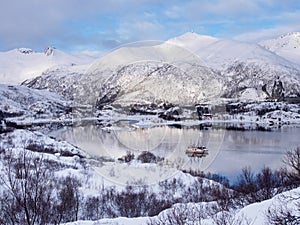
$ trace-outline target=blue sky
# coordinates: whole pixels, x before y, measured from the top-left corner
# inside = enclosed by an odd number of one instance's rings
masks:
[[[66,51],[97,50],[107,50],[122,44],[143,40],[166,40],[192,30],[197,33],[223,38],[229,38],[243,41],[254,42],[264,39],[276,37],[282,34],[294,31],[300,31],[300,0],[194,0],[187,1],[183,0],[163,1],[153,0],[149,1],[145,0],[113,0],[109,1],[95,0],[1,0],[0,17],[0,52],[20,47],[28,47],[38,51],[50,45]]]

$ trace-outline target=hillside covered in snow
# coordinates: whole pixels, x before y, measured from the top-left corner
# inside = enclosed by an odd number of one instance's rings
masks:
[[[293,32],[286,34],[274,39],[262,41],[259,44],[269,50],[286,59],[297,64],[300,64],[300,32]]]
[[[46,71],[40,76],[24,83],[29,87],[40,89],[47,89],[73,99],[81,103],[87,103],[94,106],[100,106],[113,103],[122,105],[171,103],[177,105],[186,105],[200,103],[210,103],[235,100],[244,101],[253,101],[271,99],[281,100],[286,97],[296,97],[300,95],[300,66],[295,59],[290,61],[286,58],[276,53],[274,49],[263,47],[259,45],[199,35],[191,32],[161,43],[155,43],[151,45],[147,42],[144,47],[140,42],[138,46],[132,45],[114,50],[100,58],[88,67],[85,72],[78,72],[68,68]]]
[[[5,52],[0,52],[0,82],[7,84],[20,84],[27,79],[30,79],[40,75],[44,72],[50,69],[58,68],[67,66],[76,68],[76,66],[79,71],[83,69],[79,66],[89,64],[99,56],[99,53],[90,53],[86,52],[78,53],[67,53],[57,49],[53,47],[48,47],[42,52],[35,52],[34,50],[27,48],[21,48],[15,49]]]

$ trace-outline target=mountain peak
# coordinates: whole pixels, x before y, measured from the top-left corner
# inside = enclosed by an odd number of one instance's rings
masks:
[[[263,46],[269,50],[276,52],[282,50],[287,50],[296,49],[298,52],[300,48],[300,32],[291,32],[280,36],[277,38],[263,41],[259,43],[259,44]]]
[[[300,39],[300,32],[291,32],[280,36],[279,38],[281,39],[288,38],[295,38]]]
[[[29,48],[19,48],[16,50],[23,54],[29,54],[33,53],[33,50]]]
[[[45,48],[44,53],[47,57],[48,56],[53,55],[54,51],[56,48],[51,46],[47,46],[49,47]]]
[[[177,37],[173,38],[174,39],[179,39],[189,41],[192,39],[197,40],[203,40],[208,39],[217,41],[219,39],[212,36],[199,34],[194,32],[195,31],[189,31],[191,32],[187,32]]]
[[[220,39],[211,36],[205,35],[201,35],[192,31],[183,34],[177,37],[169,39],[167,42],[167,43],[172,44],[179,45],[177,46],[183,47],[193,52],[194,52],[215,42],[219,40]]]
[[[291,32],[286,34],[282,35],[277,38],[263,41],[259,43],[260,45],[282,57],[294,63],[299,64],[300,60],[300,32]]]

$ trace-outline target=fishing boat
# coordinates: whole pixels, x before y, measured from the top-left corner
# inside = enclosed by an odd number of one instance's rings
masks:
[[[188,148],[185,153],[190,157],[197,157],[201,158],[207,156],[208,154],[208,148],[207,150],[206,146],[192,146],[188,147]]]

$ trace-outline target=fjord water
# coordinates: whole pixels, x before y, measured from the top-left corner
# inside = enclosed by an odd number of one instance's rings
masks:
[[[130,151],[137,157],[142,151],[149,151],[157,156],[165,158],[169,162],[168,166],[174,167],[187,170],[202,170],[223,175],[234,181],[236,177],[244,166],[250,166],[254,172],[259,170],[265,166],[275,169],[279,168],[283,166],[282,159],[287,151],[295,148],[300,145],[300,127],[283,127],[279,129],[271,131],[236,131],[220,129],[211,129],[205,130],[195,127],[191,128],[187,127],[181,129],[165,126],[151,128],[137,129],[126,128],[109,130],[104,130],[97,126],[91,125],[90,126],[66,127],[60,130],[53,132],[52,135],[72,143],[95,157],[108,157],[116,160]],[[192,145],[206,145],[209,151],[209,155],[202,158],[190,158],[185,155],[185,150]]]

